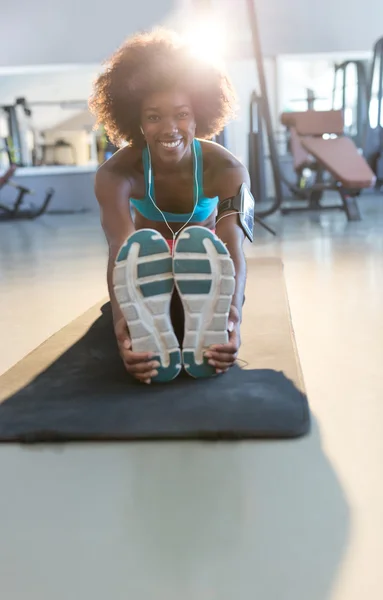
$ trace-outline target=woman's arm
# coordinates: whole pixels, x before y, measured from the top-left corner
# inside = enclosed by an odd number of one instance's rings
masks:
[[[116,324],[123,316],[116,299],[113,287],[113,271],[116,258],[119,251],[128,236],[135,231],[135,227],[131,215],[129,203],[131,188],[130,181],[111,172],[104,166],[98,172],[96,176],[95,189],[95,193],[100,206],[101,222],[108,243],[109,251],[107,274],[108,289],[110,297],[114,323]]]
[[[159,373],[155,370],[160,364],[155,361],[151,363],[151,353],[138,353],[131,351],[132,344],[125,319],[116,299],[113,286],[113,271],[117,255],[126,238],[136,230],[131,215],[129,201],[131,194],[131,186],[129,181],[110,171],[105,167],[101,167],[96,176],[95,191],[100,207],[102,225],[109,245],[109,256],[107,272],[107,278],[113,316],[114,329],[120,353],[128,373],[140,381],[150,383],[152,378]]]
[[[231,209],[220,214],[216,226],[216,232],[218,236],[226,245],[234,264],[236,276],[236,280],[235,289],[232,301],[232,305],[237,309],[241,321],[242,318],[242,310],[246,281],[246,263],[243,248],[245,234],[240,224],[239,215],[235,211]],[[250,187],[250,178],[245,166],[239,165],[227,168],[221,173],[218,184],[218,194],[221,201],[237,195],[242,184],[245,183]]]
[[[242,319],[242,310],[246,281],[246,263],[243,248],[245,235],[239,221],[239,216],[232,209],[220,214],[216,226],[216,232],[219,238],[225,243],[233,261],[235,269],[235,289],[229,315],[229,340],[227,344],[210,347],[205,354],[210,364],[216,368],[217,373],[222,373],[235,364],[240,346],[240,326]],[[250,180],[247,169],[233,158],[228,164],[220,170],[215,188],[221,201],[237,195],[243,182],[250,186]]]

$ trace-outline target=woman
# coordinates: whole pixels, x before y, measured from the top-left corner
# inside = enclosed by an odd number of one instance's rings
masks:
[[[205,140],[220,132],[234,114],[235,96],[230,82],[220,69],[197,60],[173,33],[161,30],[136,36],[128,40],[110,59],[105,70],[96,81],[90,107],[114,144],[123,147],[98,169],[95,191],[100,206],[102,225],[109,245],[108,282],[115,332],[121,355],[128,372],[141,382],[172,380],[180,370],[182,361],[189,374],[199,377],[225,372],[235,363],[240,343],[240,327],[246,275],[246,266],[242,247],[245,235],[238,212],[232,209],[219,212],[223,202],[238,195],[242,185],[250,183],[247,170],[232,154],[218,144]],[[173,293],[174,278],[177,290]]]

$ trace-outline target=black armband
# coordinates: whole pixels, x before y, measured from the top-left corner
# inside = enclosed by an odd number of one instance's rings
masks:
[[[249,189],[245,183],[243,183],[237,196],[228,198],[220,202],[218,206],[218,219],[223,212],[230,210],[238,212],[240,224],[245,234],[252,243],[253,241],[254,220],[255,204],[254,199]]]

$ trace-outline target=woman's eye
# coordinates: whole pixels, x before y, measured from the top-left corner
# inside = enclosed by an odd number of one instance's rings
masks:
[[[148,118],[148,120],[152,122],[157,122],[155,121],[159,120],[159,116],[157,115],[150,115]]]
[[[188,112],[182,112],[180,113],[179,113],[178,117],[182,119],[185,118],[186,118],[190,115],[189,114]]]

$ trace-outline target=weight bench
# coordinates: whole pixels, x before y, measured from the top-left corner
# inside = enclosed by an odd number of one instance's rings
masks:
[[[356,199],[362,190],[373,186],[375,182],[375,175],[363,157],[359,153],[353,141],[343,135],[344,123],[342,111],[310,111],[300,112],[283,113],[281,117],[281,123],[289,129],[290,137],[290,146],[295,170],[298,175],[302,174],[304,169],[308,168],[316,172],[316,177],[314,185],[310,187],[310,202],[308,207],[283,208],[284,214],[298,210],[327,210],[331,209],[344,210],[349,221],[356,221],[361,219]],[[338,192],[341,198],[341,204],[331,205],[322,205],[320,201],[325,190],[333,190]],[[325,176],[327,172],[327,181]]]
[[[23,203],[26,195],[32,195],[35,193],[30,189],[13,182],[11,178],[14,174],[17,168],[17,165],[11,165],[4,175],[0,177],[0,190],[7,185],[11,186],[17,190],[17,195],[13,205],[0,204],[0,220],[4,221],[20,219],[35,219],[42,215],[47,210],[55,191],[51,188],[47,189],[45,198],[40,207],[22,208]]]

